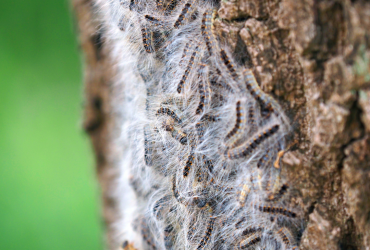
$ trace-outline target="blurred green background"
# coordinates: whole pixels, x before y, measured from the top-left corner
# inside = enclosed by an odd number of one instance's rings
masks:
[[[95,177],[93,157],[88,138],[83,132],[80,125],[82,113],[82,76],[81,58],[73,28],[70,4],[67,0],[19,0],[7,1],[1,0],[0,5],[0,249],[12,250],[17,249],[89,250],[102,249],[102,227],[100,221],[98,186]]]

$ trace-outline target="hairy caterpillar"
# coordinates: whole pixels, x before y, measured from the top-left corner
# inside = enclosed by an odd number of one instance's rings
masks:
[[[145,49],[147,53],[151,53],[155,51],[154,50],[152,46],[153,35],[151,31],[149,31],[146,27],[142,27],[141,29],[142,37],[143,44]]]
[[[276,215],[281,215],[285,216],[289,218],[296,218],[297,216],[297,214],[293,211],[280,206],[281,207],[269,206],[259,205],[258,207],[256,204],[255,208],[259,210],[260,212],[273,214]]]
[[[192,6],[194,1],[190,0],[184,6],[178,18],[174,24],[175,29],[176,28],[179,28],[189,17],[189,12],[190,14]]]
[[[171,249],[173,245],[173,240],[174,228],[171,224],[167,226],[166,227],[164,230],[164,238],[165,248],[167,249]]]
[[[223,63],[226,67],[230,74],[233,79],[236,80],[238,76],[234,65],[230,60],[225,50],[221,49],[220,53],[221,59]]]
[[[187,141],[187,135],[183,132],[181,130],[175,129],[173,125],[172,124],[164,123],[163,126],[166,131],[170,132],[171,136],[176,140],[180,142],[182,145],[186,145]]]
[[[248,123],[250,127],[250,132],[255,132],[257,126],[255,116],[255,111],[253,107],[249,107],[248,112]]]
[[[177,90],[178,93],[181,93],[183,87],[186,81],[190,74],[193,67],[193,65],[195,61],[197,53],[199,53],[199,46],[196,46],[195,49],[192,54],[189,61],[183,76],[178,85]]]
[[[184,168],[183,171],[183,177],[187,177],[189,173],[191,167],[194,162],[195,156],[194,158],[194,153],[192,153],[189,155]]]
[[[241,241],[239,244],[238,249],[246,249],[253,245],[254,245],[261,241],[261,235],[259,233],[255,233],[257,234],[254,234]]]
[[[212,234],[213,229],[215,221],[216,218],[212,217],[209,220],[206,232],[199,245],[197,248],[197,250],[199,250],[204,249],[209,241]]]
[[[293,237],[291,232],[288,228],[284,227],[280,229],[279,229],[276,234],[277,235],[281,242],[285,247],[284,249],[295,249],[295,240]]]
[[[252,234],[262,232],[263,230],[263,228],[261,227],[256,226],[258,227],[249,227],[244,230],[243,229],[242,235],[244,236],[248,236]]]
[[[202,23],[201,28],[203,38],[204,38],[207,49],[210,56],[212,56],[214,52],[213,53],[214,47],[215,39],[213,35],[213,21],[215,17],[215,13],[217,13],[213,10],[207,10],[207,11],[203,13]]]
[[[236,103],[236,119],[234,127],[226,136],[225,141],[231,139],[229,138],[235,137],[235,139],[229,144],[233,145],[233,142],[237,140],[239,135],[243,132],[245,124],[245,112],[244,108],[241,104],[241,100]]]
[[[163,115],[167,115],[174,119],[174,120],[180,124],[182,123],[182,120],[177,116],[175,112],[170,109],[165,107],[161,107],[160,110],[159,108],[156,114],[158,115],[162,114]]]
[[[247,198],[251,190],[249,181],[246,183],[244,183],[242,189],[240,193],[239,200],[239,201],[242,207],[244,205]]]
[[[179,63],[181,65],[183,65],[184,61],[189,53],[190,50],[192,46],[193,41],[192,40],[188,42],[187,42],[184,47],[183,53],[182,54],[181,59]]]
[[[236,148],[232,149],[228,149],[225,153],[226,156],[230,159],[236,159],[247,156],[255,149],[264,141],[268,138],[276,133],[279,129],[279,125],[276,124],[269,128],[265,130],[261,133],[256,136],[249,142]]]
[[[159,19],[149,15],[145,15],[145,17],[144,15],[145,19],[155,26],[159,27],[163,27],[163,21],[159,20]]]
[[[201,80],[199,84],[200,101],[196,111],[196,114],[199,114],[203,111],[204,107],[208,105],[210,101],[209,99],[210,97],[210,90],[209,86],[208,81],[205,81]]]

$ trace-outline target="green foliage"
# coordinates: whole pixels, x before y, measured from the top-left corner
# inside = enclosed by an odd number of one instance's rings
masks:
[[[82,89],[81,62],[73,28],[70,7],[67,0],[15,0],[11,1],[0,1],[0,182],[0,248],[10,250],[20,249],[51,250],[93,250],[102,249],[101,229],[97,187],[95,176],[93,158],[88,139],[82,131],[80,124],[82,112]]]

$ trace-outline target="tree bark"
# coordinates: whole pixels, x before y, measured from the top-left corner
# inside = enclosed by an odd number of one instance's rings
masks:
[[[238,1],[222,1],[218,13],[218,18],[215,23],[215,30],[223,42],[229,45],[236,60],[251,68],[262,89],[277,99],[291,120],[294,131],[294,144],[289,151],[284,154],[281,160],[282,167],[299,191],[297,197],[303,205],[304,214],[307,224],[300,241],[300,249],[370,249],[370,65],[370,3],[359,0],[242,0]],[[117,164],[120,160],[121,149],[113,140],[119,135],[118,118],[113,106],[116,99],[121,97],[115,95],[115,86],[111,85],[117,69],[115,59],[111,58],[109,53],[110,45],[105,43],[98,12],[91,0],[72,0],[77,19],[80,43],[85,56],[85,100],[84,129],[90,136],[95,152],[97,165],[96,170],[101,185],[103,206],[103,216],[106,227],[108,249],[117,249],[121,242],[117,242],[115,223],[119,220],[118,201],[114,193],[118,172]]]
[[[115,185],[115,181],[118,176],[117,161],[119,158],[119,152],[113,140],[117,129],[116,117],[112,111],[112,102],[114,95],[111,83],[114,76],[114,62],[109,58],[106,46],[104,46],[104,38],[98,29],[100,24],[92,1],[88,0],[77,0],[72,2],[74,10],[81,48],[84,54],[84,104],[83,129],[89,134],[95,154],[96,168],[97,176],[100,184],[102,208],[102,215],[106,229],[106,244],[108,249],[117,249],[117,244],[113,224],[119,219],[118,214],[117,201],[114,195]]]

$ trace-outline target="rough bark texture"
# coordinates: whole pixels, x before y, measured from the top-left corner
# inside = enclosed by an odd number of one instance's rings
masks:
[[[370,70],[370,4],[360,0],[242,0],[238,1],[222,1],[216,24],[216,32],[233,48],[235,56],[242,63],[251,66],[263,90],[275,96],[294,122],[295,136],[291,150],[283,156],[282,162],[300,193],[298,197],[304,205],[306,218],[308,223],[301,240],[300,249],[370,249]],[[109,249],[116,249],[117,243],[114,239],[114,223],[117,218],[117,213],[112,191],[116,174],[115,167],[118,151],[112,142],[113,136],[117,133],[115,125],[115,115],[112,111],[111,102],[115,94],[109,83],[114,74],[114,63],[107,55],[105,44],[97,30],[99,23],[94,16],[95,10],[90,0],[73,0],[78,23],[81,45],[85,55],[85,107],[84,128],[90,136],[96,154],[97,170],[102,189],[103,215],[107,229],[107,241]]]

